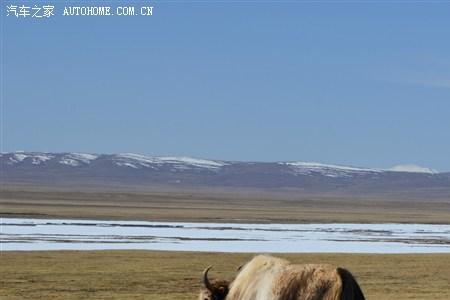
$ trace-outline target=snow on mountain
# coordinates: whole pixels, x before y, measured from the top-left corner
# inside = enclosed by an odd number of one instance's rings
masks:
[[[176,169],[181,169],[179,170],[194,168],[200,168],[214,170],[220,169],[222,167],[227,164],[222,162],[209,160],[191,158],[187,157],[153,157],[130,153],[124,153],[113,156],[113,160],[116,165],[129,167],[137,169],[143,167],[155,168],[160,167],[163,165],[170,165]]]
[[[115,164],[119,166],[131,167],[132,168],[139,169],[137,168],[147,167],[154,168],[153,164],[157,163],[157,159],[156,161],[155,158],[137,154],[129,153],[124,153],[122,154],[114,155],[112,159]]]
[[[52,161],[56,161],[58,164],[75,167],[89,164],[94,161],[100,158],[109,160],[115,165],[137,169],[144,168],[158,169],[164,166],[168,166],[174,169],[179,170],[198,169],[217,170],[228,164],[224,162],[186,157],[155,157],[131,153],[126,153],[111,155],[98,155],[83,153],[48,153],[30,152],[19,151],[11,153],[1,153],[0,157],[7,157],[7,164],[11,165],[19,163],[25,163],[29,161],[34,165],[38,165],[43,162]]]
[[[70,153],[72,154],[68,154],[71,156],[86,163],[90,163],[89,162],[98,158],[98,155],[83,153]]]
[[[37,165],[38,165],[53,158],[54,158],[54,156],[50,154],[46,153],[42,153],[26,152],[18,151],[14,153],[12,153],[12,154],[9,158],[8,164],[13,164],[21,162],[23,162],[26,160],[30,160],[32,164]],[[2,156],[4,155],[3,153]]]
[[[356,174],[360,175],[370,173],[379,173],[385,171],[378,169],[362,168],[346,166],[333,165],[329,164],[325,164],[313,162],[281,162],[278,164],[289,166],[292,172],[297,175],[307,175],[317,173],[329,177],[350,177]]]
[[[422,167],[417,165],[411,164],[404,164],[402,165],[397,165],[389,169],[390,171],[399,172],[419,173],[437,174],[438,172],[439,171],[430,168]]]
[[[82,164],[88,164],[92,161],[98,158],[98,155],[89,154],[83,153],[68,153],[70,154],[65,154],[61,159],[60,157],[59,163],[66,165],[73,166],[78,166]]]
[[[186,164],[197,167],[213,169],[218,169],[228,164],[221,161],[216,161],[200,159],[193,158],[187,157],[158,157],[162,162],[166,163],[175,164],[179,164],[181,163]]]
[[[146,169],[160,170],[163,168],[174,172],[192,170],[205,170],[217,172],[221,170],[224,166],[249,166],[259,163],[242,162],[238,163],[226,161],[201,159],[186,157],[158,156],[149,156],[131,153],[125,153],[108,155],[102,154],[97,155],[84,153],[54,153],[32,152],[18,151],[10,153],[1,153],[0,157],[3,163],[10,165],[21,164],[40,165],[43,163],[57,163],[57,164],[71,167],[86,166],[98,161],[116,166],[134,169]],[[282,172],[287,172],[294,175],[320,175],[332,178],[347,178],[356,176],[375,175],[386,172],[396,172],[419,173],[435,174],[439,172],[435,170],[414,165],[399,165],[389,169],[383,169],[365,168],[309,162],[292,161],[294,162],[278,162],[277,164],[284,167]]]

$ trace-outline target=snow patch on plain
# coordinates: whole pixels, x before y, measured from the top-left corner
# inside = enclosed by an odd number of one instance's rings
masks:
[[[2,231],[0,235],[3,251],[28,250],[86,250],[109,249],[138,249],[176,251],[239,252],[295,252],[386,253],[450,253],[450,225],[420,224],[340,224],[336,223],[320,224],[252,224],[218,223],[169,222],[79,220],[5,218],[1,220]]]

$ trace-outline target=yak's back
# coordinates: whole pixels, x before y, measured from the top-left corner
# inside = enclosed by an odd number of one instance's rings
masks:
[[[270,295],[272,286],[277,274],[287,266],[289,262],[285,260],[265,255],[258,255],[246,264],[242,268],[230,287],[230,291],[227,297],[227,300],[269,300],[268,295]]]
[[[257,256],[244,266],[232,284],[227,299],[228,300],[331,300],[337,299],[342,290],[342,283],[339,275],[335,267],[328,265],[317,264],[293,265],[285,260],[268,256]]]
[[[338,298],[342,290],[342,282],[338,273],[334,266],[322,264],[307,264],[303,265],[291,265],[286,267],[284,271],[280,273],[273,284],[274,296],[272,299],[281,300],[334,300]]]

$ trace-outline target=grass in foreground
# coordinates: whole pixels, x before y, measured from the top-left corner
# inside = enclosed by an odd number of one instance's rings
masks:
[[[57,252],[4,252],[0,254],[0,299],[10,300],[25,299],[150,299],[158,300],[169,299],[196,299],[200,285],[202,270],[210,264],[214,266],[210,277],[233,278],[236,267],[250,259],[252,254],[194,253],[138,251],[59,251]],[[450,299],[450,254],[400,255],[320,254],[290,254],[281,256],[297,263],[320,262],[343,266],[351,270],[357,278],[368,299],[400,300],[405,299]]]

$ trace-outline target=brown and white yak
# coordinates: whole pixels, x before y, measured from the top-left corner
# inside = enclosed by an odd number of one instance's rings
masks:
[[[207,278],[210,267],[204,270],[203,281],[205,288],[200,291],[199,300],[365,300],[364,296],[358,284],[352,274],[345,269],[326,264],[308,264],[298,265],[290,263],[286,260],[264,255],[260,255],[255,257],[241,268],[235,279],[230,283],[224,280],[216,281],[211,281]]]

